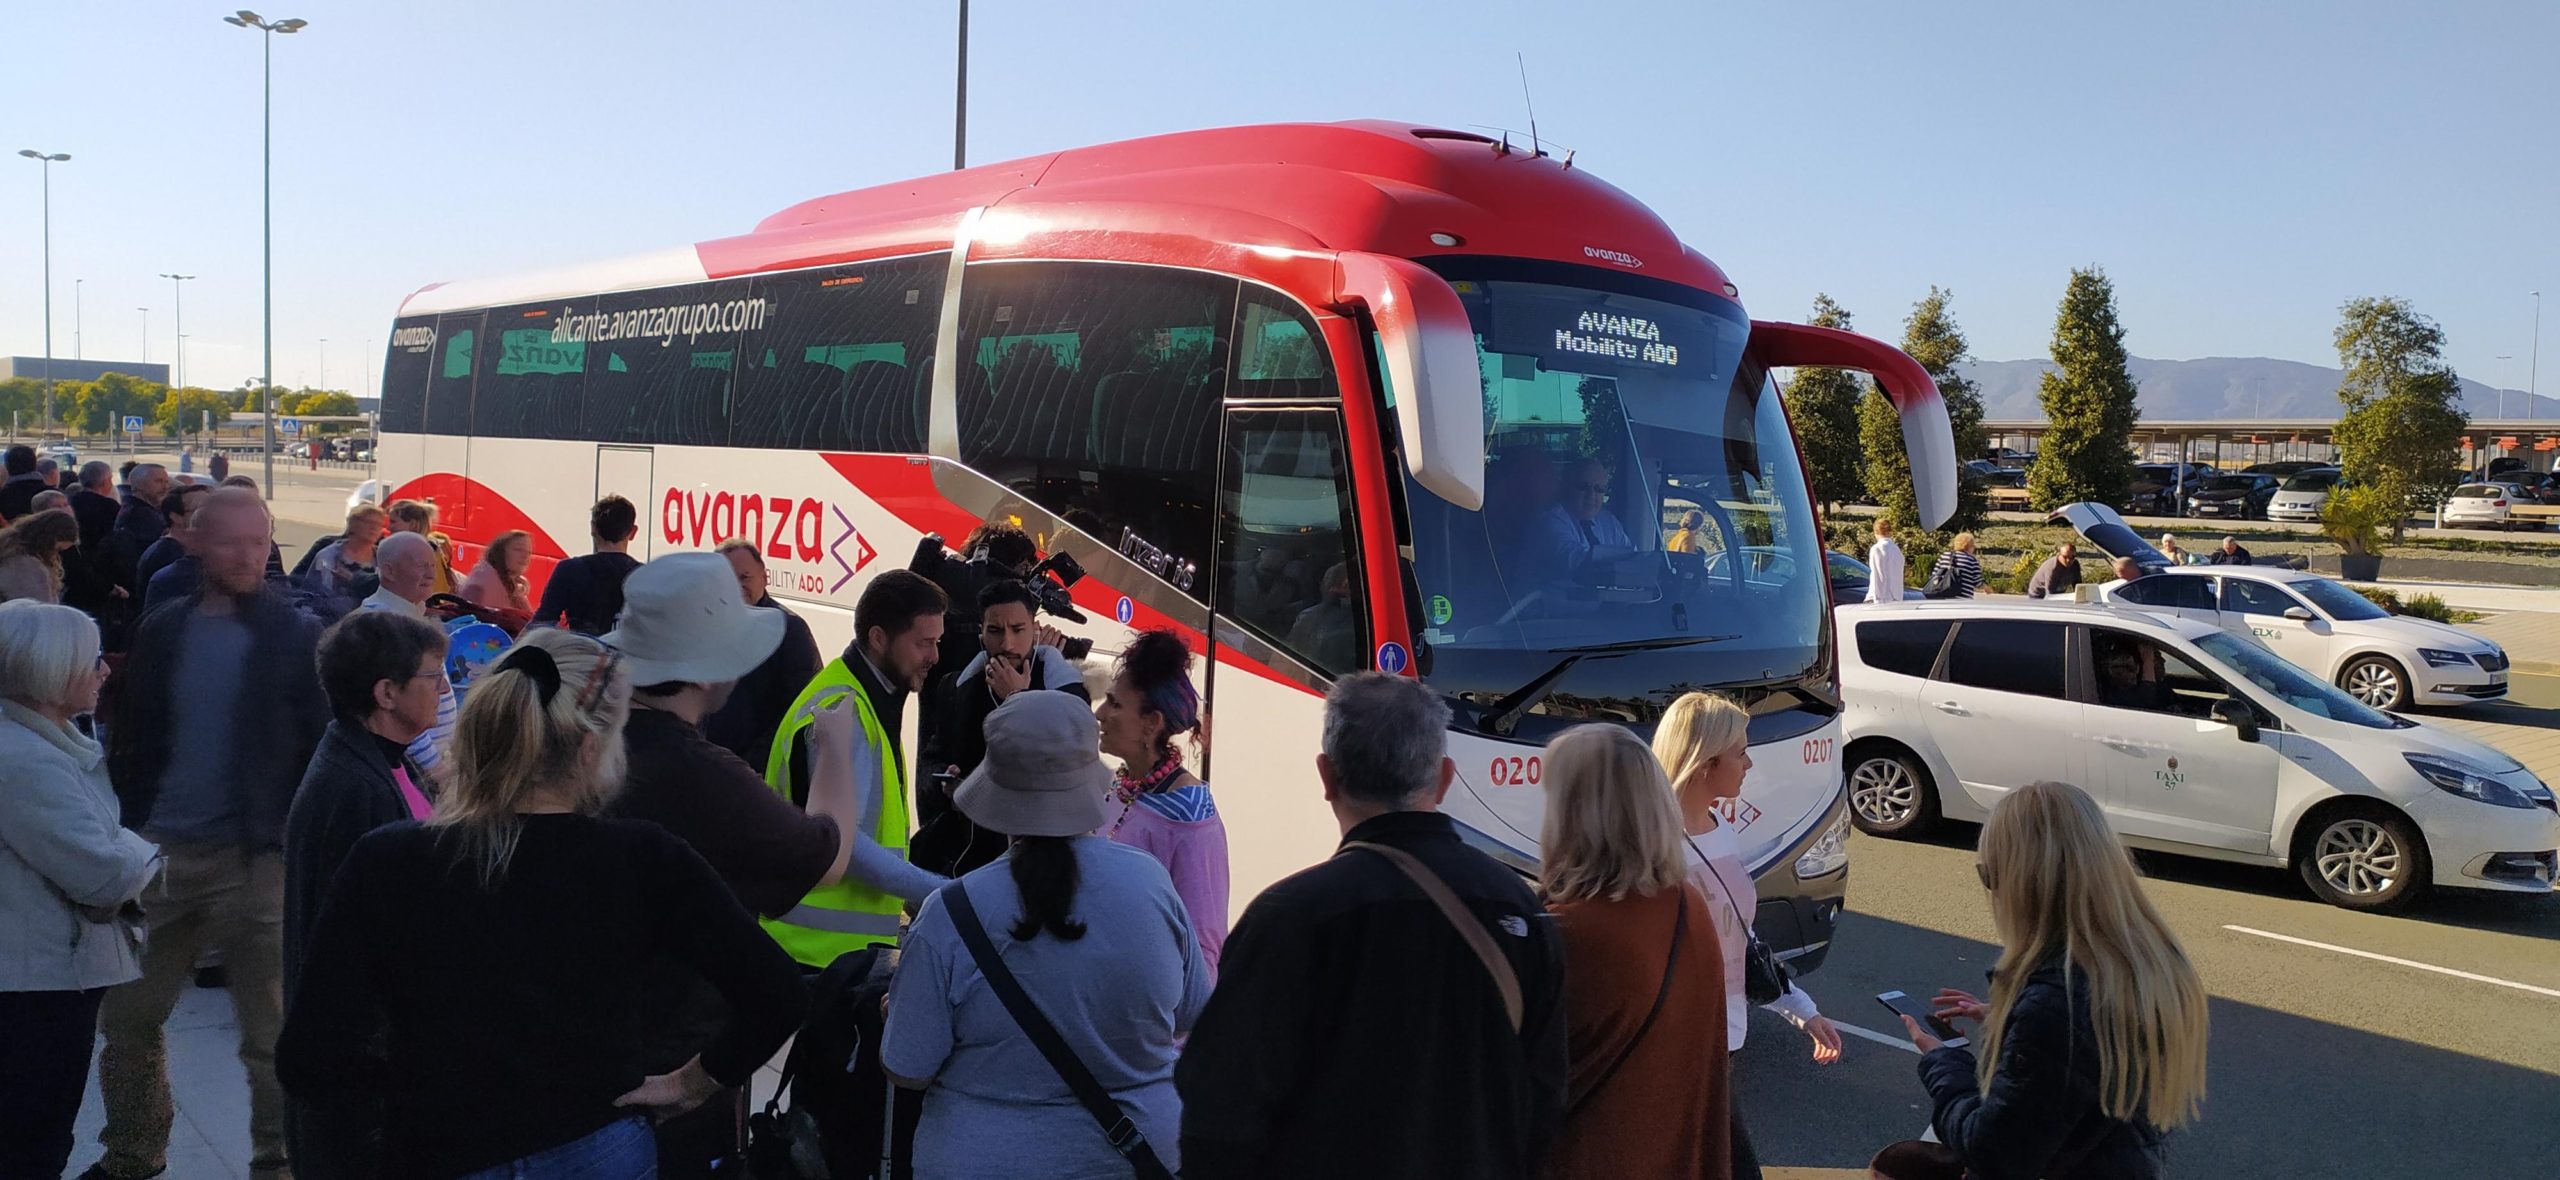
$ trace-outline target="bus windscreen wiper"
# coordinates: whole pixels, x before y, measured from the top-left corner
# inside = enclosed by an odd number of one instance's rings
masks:
[[[1644,651],[1662,650],[1737,639],[1739,635],[1683,636],[1632,640],[1556,649],[1565,656],[1544,673],[1496,701],[1478,720],[1478,729],[1489,734],[1506,737],[1515,730],[1520,717],[1547,695],[1556,681],[1583,659],[1593,656],[1608,658]]]

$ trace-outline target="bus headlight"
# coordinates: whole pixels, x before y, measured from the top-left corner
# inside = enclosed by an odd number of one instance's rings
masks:
[[[1835,873],[1845,867],[1848,859],[1846,842],[1850,828],[1847,814],[1843,813],[1799,856],[1794,865],[1794,873],[1800,881]]]

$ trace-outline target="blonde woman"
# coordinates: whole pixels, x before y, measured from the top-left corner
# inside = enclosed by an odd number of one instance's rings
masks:
[[[598,816],[619,783],[631,689],[616,653],[591,638],[548,627],[529,632],[474,684],[456,723],[453,778],[427,824],[395,823],[357,840],[324,900],[277,1049],[278,1077],[294,1097],[339,1117],[359,1117],[365,1100],[381,1102],[381,1175],[393,1177],[568,1176],[591,1180],[636,1180],[657,1174],[650,1116],[671,1117],[748,1080],[799,1024],[807,997],[797,969],[692,848],[653,823]],[[729,1020],[676,1072],[643,1077],[645,988],[663,962],[698,973],[724,1000]],[[822,754],[855,740],[850,711],[830,710],[811,729]]]
[[[1623,726],[1592,724],[1568,729],[1545,748],[1547,804],[1541,839],[1544,889],[1562,941],[1569,986],[1565,993],[1569,1061],[1564,1126],[1543,1167],[1550,1177],[1728,1177],[1730,1162],[1729,1072],[1724,1051],[1725,977],[1713,914],[1686,878],[1681,826],[1664,773],[1644,743]]]
[[[1718,694],[1691,692],[1675,701],[1656,730],[1652,751],[1667,773],[1684,828],[1687,878],[1701,891],[1716,926],[1725,983],[1726,1049],[1737,1054],[1744,1044],[1750,1019],[1744,960],[1757,910],[1756,887],[1743,861],[1738,839],[1716,810],[1719,803],[1739,797],[1752,763],[1746,751],[1748,715],[1730,699]],[[1842,1052],[1841,1034],[1818,1010],[1811,996],[1789,982],[1778,998],[1763,1005],[1808,1035],[1817,1064],[1836,1063]],[[1736,1101],[1733,1105],[1732,1134],[1734,1173],[1738,1180],[1759,1175],[1760,1169]]]
[[[1970,599],[1976,596],[1983,582],[1983,575],[1976,550],[1977,540],[1974,533],[1968,531],[1955,534],[1946,550],[1941,553],[1934,564],[1925,591],[1928,597],[1947,599]]]
[[[1946,1176],[2034,1176],[2057,1180],[2155,1176],[2160,1133],[2193,1119],[2205,1092],[2207,995],[2183,949],[2149,901],[2097,804],[2076,786],[2042,781],[2016,790],[1997,804],[1980,837],[1977,860],[2002,948],[1987,1001],[1953,988],[1937,993],[1936,1015],[1974,1023],[1980,1054],[1943,1046],[1907,1016],[1903,1020],[1922,1056],[1921,1075],[1934,1103],[1935,1144],[1898,1143],[1877,1156],[1871,1170],[1888,1180]]]

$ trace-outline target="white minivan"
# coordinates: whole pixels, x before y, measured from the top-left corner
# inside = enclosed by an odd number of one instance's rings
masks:
[[[2078,784],[2102,804],[2119,836],[2135,847],[2295,869],[2314,894],[2341,907],[2376,910],[2406,903],[2436,886],[2548,894],[2560,875],[2560,810],[2549,787],[2511,757],[2464,736],[2373,709],[2223,627],[2102,604],[1980,600],[1844,606],[1838,609],[1846,762],[1853,822],[1869,835],[1912,835],[1943,819],[1979,822],[2009,789],[2043,779]]]

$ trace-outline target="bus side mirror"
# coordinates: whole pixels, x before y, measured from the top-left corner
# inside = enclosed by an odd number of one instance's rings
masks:
[[[2233,726],[2240,741],[2247,743],[2257,743],[2261,737],[2260,725],[2255,709],[2247,703],[2236,698],[2225,698],[2215,702],[2211,707],[2210,713],[2214,720]]]
[[[1417,482],[1461,510],[1476,511],[1482,508],[1485,467],[1483,381],[1476,355],[1473,330],[1457,294],[1446,280],[1408,259],[1347,250],[1337,256],[1338,302],[1364,307],[1377,331],[1382,373],[1408,469]]]
[[[1895,408],[1900,420],[1921,526],[1935,529],[1955,511],[1958,464],[1947,406],[1933,377],[1913,358],[1887,343],[1852,332],[1787,322],[1753,320],[1748,355],[1765,368],[1827,367],[1849,369],[1870,374]]]

